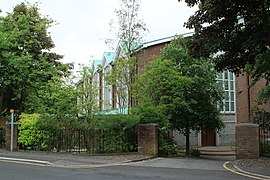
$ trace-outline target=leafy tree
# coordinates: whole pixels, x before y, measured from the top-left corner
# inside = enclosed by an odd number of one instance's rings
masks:
[[[117,9],[115,12],[118,19],[117,26],[118,31],[117,32],[117,37],[119,41],[119,53],[117,58],[113,64],[113,69],[105,75],[107,82],[108,80],[108,85],[114,85],[115,87],[117,98],[117,102],[120,109],[130,108],[131,86],[133,82],[132,76],[133,78],[135,73],[135,68],[136,58],[132,56],[133,52],[139,47],[144,34],[147,30],[146,26],[143,20],[139,18],[140,4],[140,0],[120,0],[120,9]]]
[[[25,110],[24,102],[26,101],[31,91],[36,88],[52,79],[53,76],[61,77],[68,74],[68,70],[71,68],[69,64],[63,64],[57,61],[63,57],[50,51],[54,46],[54,44],[47,29],[52,26],[54,22],[50,19],[41,15],[36,4],[33,5],[22,3],[14,7],[13,11],[5,16],[0,18],[0,61],[1,59],[0,68],[0,102],[1,110],[7,108],[13,108],[18,109],[20,113]]]
[[[89,115],[94,111],[94,112],[97,111],[98,108],[96,102],[96,98],[98,94],[98,86],[94,80],[95,73],[94,71],[94,67],[90,67],[84,66],[83,68],[82,66],[82,71],[80,72],[81,80],[77,83],[78,103],[79,108],[81,112],[81,113],[85,113]]]
[[[189,56],[186,48],[181,38],[178,38],[170,44],[163,50],[158,58],[152,62],[149,63],[148,68],[145,72],[138,80],[138,93],[139,103],[146,102],[150,102],[157,106],[161,105],[166,107],[166,113],[173,128],[178,130],[186,136],[186,153],[189,154],[189,136],[192,130],[197,131],[212,131],[219,130],[223,127],[223,123],[219,116],[220,114],[217,106],[218,102],[222,100],[222,92],[220,87],[216,80],[217,75],[212,66],[206,59],[200,59],[200,61]]]
[[[68,115],[75,115],[78,113],[77,100],[77,93],[74,85],[63,81],[58,78],[57,78],[50,80],[46,83],[43,84],[36,88],[35,89],[35,90],[30,92],[28,97],[25,103],[25,112],[29,113],[52,114],[59,116],[57,117],[63,116],[61,117]]]
[[[186,4],[191,7],[197,5],[199,9],[189,19],[185,25],[187,28],[194,29],[195,33],[189,41],[189,50],[192,55],[196,57],[207,57],[214,54],[213,61],[217,70],[229,69],[239,74],[244,69],[255,81],[261,78],[266,78],[268,87],[268,93],[270,93],[269,87],[270,77],[270,1],[266,0],[262,1],[258,0],[250,1],[232,1],[210,0],[185,0]],[[266,100],[269,100],[269,97],[265,96]]]

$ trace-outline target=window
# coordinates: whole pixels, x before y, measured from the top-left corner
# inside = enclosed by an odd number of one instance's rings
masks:
[[[221,112],[224,113],[235,113],[235,80],[235,76],[232,72],[228,71],[225,71],[219,74],[217,79],[222,83],[225,93],[225,97],[223,101],[219,106]]]

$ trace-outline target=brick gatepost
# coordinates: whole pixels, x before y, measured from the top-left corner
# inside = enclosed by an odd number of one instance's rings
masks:
[[[152,155],[157,156],[158,154],[158,137],[159,125],[157,124],[139,124],[138,127],[138,152],[142,154]]]
[[[7,150],[11,150],[11,146],[10,148],[11,142],[11,124],[6,124],[6,148]],[[17,124],[14,124],[14,128],[13,135],[14,133],[13,139],[14,137],[13,142],[13,151],[16,151],[17,150],[18,140],[18,128]]]
[[[236,126],[236,136],[235,134],[236,140],[236,158],[239,159],[258,159],[260,158],[259,147],[259,126],[255,124],[243,123]]]

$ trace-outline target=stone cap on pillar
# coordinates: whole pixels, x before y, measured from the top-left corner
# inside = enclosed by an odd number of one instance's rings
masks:
[[[246,123],[241,123],[236,125],[240,127],[244,126],[255,127],[259,127],[259,125],[258,124]]]

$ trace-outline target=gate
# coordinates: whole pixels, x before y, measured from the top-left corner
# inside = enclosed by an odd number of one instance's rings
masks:
[[[6,147],[6,135],[5,128],[4,128],[0,126],[0,149],[2,149]]]
[[[270,157],[270,128],[263,127],[259,127],[259,138],[260,144],[259,142],[260,146],[260,156],[266,157]]]

